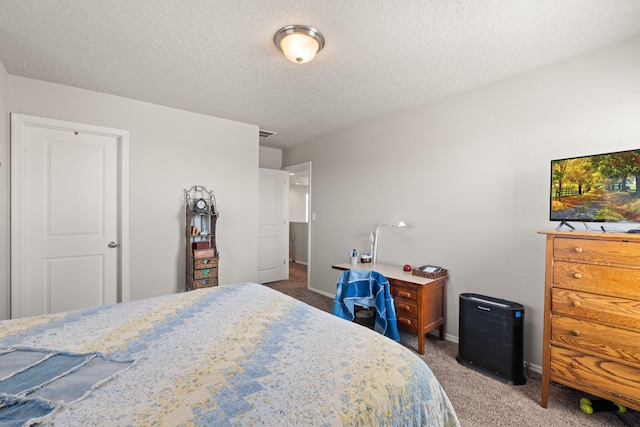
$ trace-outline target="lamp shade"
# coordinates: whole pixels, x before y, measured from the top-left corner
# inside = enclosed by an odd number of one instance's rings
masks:
[[[301,64],[311,61],[315,56],[324,46],[324,37],[316,30],[310,27],[298,25],[292,25],[281,29],[274,35],[274,42],[277,46],[291,62]]]

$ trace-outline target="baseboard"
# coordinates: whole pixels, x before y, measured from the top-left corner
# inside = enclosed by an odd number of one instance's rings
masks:
[[[311,287],[310,286],[309,290],[317,293],[330,298],[333,299],[331,300],[335,299],[335,294],[329,293],[325,291]]]
[[[528,369],[531,371],[541,375],[542,373],[542,368],[541,366],[532,364],[526,361],[525,362],[525,366],[526,368],[528,363]]]

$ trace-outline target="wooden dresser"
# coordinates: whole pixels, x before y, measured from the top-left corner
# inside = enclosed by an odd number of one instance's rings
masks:
[[[444,341],[444,325],[445,317],[444,312],[446,276],[435,279],[415,276],[410,272],[403,271],[402,267],[368,263],[364,264],[360,263],[354,265],[346,264],[333,264],[332,268],[339,270],[357,269],[362,270],[375,270],[386,277],[390,285],[390,292],[394,300],[398,328],[416,333],[418,338],[418,352],[424,355],[425,343],[425,335],[434,329],[439,328],[439,339]]]
[[[541,233],[546,235],[546,264],[542,387],[541,406],[547,407],[550,382],[556,382],[640,411],[640,235],[587,232],[561,232],[550,231]]]

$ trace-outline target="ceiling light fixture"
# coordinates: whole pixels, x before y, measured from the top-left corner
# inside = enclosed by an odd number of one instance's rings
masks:
[[[320,32],[314,28],[302,25],[291,25],[282,28],[275,33],[274,40],[275,44],[291,62],[302,64],[311,61],[318,52],[323,49],[325,42],[324,38]]]

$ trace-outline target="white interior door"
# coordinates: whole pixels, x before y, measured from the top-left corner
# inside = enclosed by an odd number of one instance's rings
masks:
[[[121,213],[121,158],[123,135],[127,132],[27,116],[12,115],[12,278],[11,283],[12,297],[11,318],[58,312],[113,303],[129,298],[121,289],[120,263],[124,246]]]
[[[289,177],[286,171],[267,169],[261,168],[259,172],[259,219],[258,242],[258,283],[267,283],[280,280],[287,280],[289,275],[288,266],[288,198]]]

